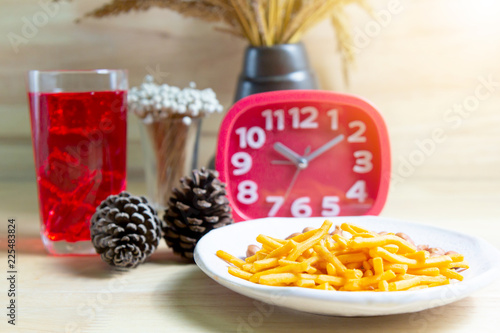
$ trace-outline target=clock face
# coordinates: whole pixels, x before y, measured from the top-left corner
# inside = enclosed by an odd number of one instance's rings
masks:
[[[273,216],[297,217],[378,214],[382,208],[387,195],[390,170],[389,144],[386,127],[379,113],[368,103],[356,97],[324,91],[280,91],[249,96],[235,104],[228,113],[221,126],[216,163],[222,181],[227,183],[228,196],[236,221]]]

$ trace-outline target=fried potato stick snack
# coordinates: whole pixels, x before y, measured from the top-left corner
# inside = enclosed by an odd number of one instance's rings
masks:
[[[427,250],[418,250],[412,242],[394,234],[379,234],[349,223],[344,223],[340,226],[341,230],[352,235],[350,239],[342,235],[337,227],[333,233],[329,233],[333,223],[327,219],[320,228],[311,230],[309,228],[284,240],[260,234],[256,240],[261,244],[260,249],[244,260],[221,250],[217,251],[216,255],[230,264],[227,271],[234,276],[255,283],[272,286],[291,286],[332,291],[374,291],[385,292],[394,291],[417,290],[449,284],[452,279],[463,281],[463,276],[454,269],[464,270],[470,268],[461,254],[455,253],[448,255],[431,256]]]

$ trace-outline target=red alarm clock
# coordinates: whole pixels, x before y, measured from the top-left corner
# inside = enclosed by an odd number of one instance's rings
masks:
[[[252,95],[239,101],[229,110],[222,123],[218,139],[218,149],[216,157],[216,168],[219,172],[221,180],[227,184],[228,199],[232,207],[235,221],[275,216],[290,217],[365,215],[377,215],[382,209],[388,193],[390,169],[390,150],[387,129],[381,116],[373,106],[358,97],[326,91],[290,90],[270,92]]]

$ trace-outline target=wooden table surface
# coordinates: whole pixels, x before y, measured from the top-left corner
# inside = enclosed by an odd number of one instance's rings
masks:
[[[15,328],[8,324],[4,313],[0,325],[0,332],[256,332],[328,332],[332,331],[365,332],[497,332],[500,322],[498,311],[500,304],[500,281],[462,300],[449,305],[411,314],[361,318],[345,318],[313,315],[263,304],[224,288],[209,278],[194,264],[189,264],[178,258],[164,245],[146,263],[131,271],[122,273],[110,270],[97,256],[79,257],[54,257],[46,254],[38,234],[38,218],[34,183],[0,183],[0,198],[11,196],[11,201],[0,201],[0,215],[2,219],[2,228],[0,261],[5,271],[7,261],[5,237],[7,218],[15,218],[17,225],[17,266],[18,270],[17,297],[17,324]],[[499,196],[495,184],[487,181],[463,182],[409,181],[404,186],[392,187],[383,216],[436,225],[480,236],[500,249]],[[7,281],[3,277],[0,286],[3,313],[7,304]],[[134,192],[144,191],[141,184],[132,184],[128,187]]]

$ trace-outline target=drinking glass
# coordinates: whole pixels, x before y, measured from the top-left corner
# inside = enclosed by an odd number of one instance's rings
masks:
[[[38,193],[41,224],[41,236],[46,249],[51,254],[59,255],[72,254],[91,254],[95,252],[90,240],[90,220],[97,206],[109,195],[118,193],[126,188],[126,160],[127,72],[123,70],[103,70],[65,71],[29,71],[27,86],[30,110],[32,138]]]

